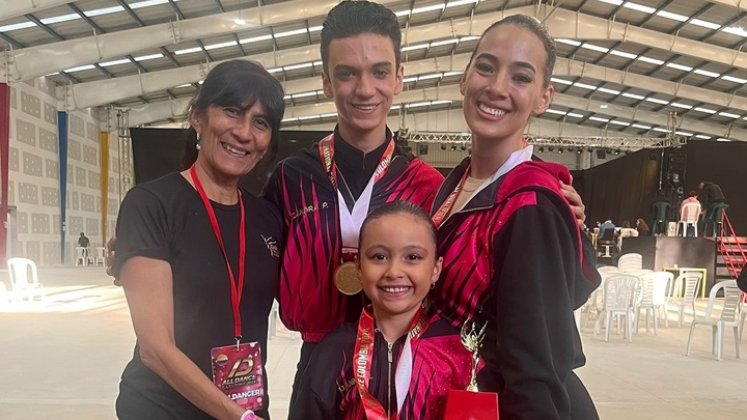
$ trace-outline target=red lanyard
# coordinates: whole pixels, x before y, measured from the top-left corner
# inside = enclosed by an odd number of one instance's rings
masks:
[[[230,282],[231,302],[234,321],[234,334],[237,344],[242,336],[240,309],[239,307],[243,291],[245,270],[246,239],[245,238],[245,210],[241,196],[241,192],[237,190],[238,199],[240,210],[239,243],[239,259],[238,264],[239,270],[238,281],[235,277],[228,259],[219,225],[214,210],[200,181],[194,163],[190,169],[190,175],[201,198],[211,224],[212,229],[216,237],[220,249],[224,257],[226,264]]]
[[[367,307],[362,311],[359,322],[354,351],[353,370],[356,383],[366,415],[366,420],[388,420],[397,418],[397,413],[392,414],[390,418],[381,404],[368,392],[371,373],[371,368],[374,349],[374,320],[370,312],[370,308]],[[415,342],[425,328],[424,308],[420,307],[407,331],[411,341],[410,345],[414,347]]]
[[[333,134],[329,135],[318,143],[319,155],[326,172],[335,190],[338,188],[337,181],[337,170],[334,161],[334,145]],[[384,175],[393,158],[395,147],[395,143],[393,138],[391,138],[388,145],[383,154],[374,172],[374,183],[378,182]]]
[[[470,172],[470,167],[468,166],[465,171],[456,187],[448,196],[432,217],[432,220],[437,229],[440,228],[443,223],[450,213],[455,202],[461,192]]]

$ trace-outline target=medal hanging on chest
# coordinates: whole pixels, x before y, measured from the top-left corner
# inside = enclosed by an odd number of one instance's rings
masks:
[[[357,276],[357,267],[355,263],[357,252],[358,234],[363,221],[367,215],[374,185],[384,176],[393,158],[395,149],[395,143],[393,137],[389,142],[371,178],[353,207],[352,212],[347,206],[338,186],[336,166],[334,162],[334,139],[332,134],[319,142],[318,150],[321,161],[333,187],[338,194],[338,213],[337,222],[342,241],[341,261],[334,273],[335,285],[340,293],[347,295],[355,295],[361,292],[362,288]]]
[[[242,323],[240,311],[240,304],[244,286],[246,262],[246,214],[240,191],[236,191],[240,210],[238,266],[238,276],[235,276],[227,255],[222,235],[215,212],[204,188],[199,179],[195,165],[190,168],[190,175],[203,203],[218,245],[225,260],[230,286],[230,299],[233,318],[233,325],[235,344],[211,348],[210,355],[214,384],[230,398],[246,409],[257,410],[265,407],[264,383],[261,347],[257,342],[249,342],[241,343],[242,333]]]

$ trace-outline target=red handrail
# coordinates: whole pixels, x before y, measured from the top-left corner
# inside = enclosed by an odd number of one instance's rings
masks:
[[[722,211],[721,224],[721,236],[719,239],[719,250],[730,274],[733,279],[737,279],[741,271],[747,262],[747,254],[743,248],[725,211]],[[733,248],[727,249],[725,244],[725,237]],[[742,293],[742,301],[747,301],[747,294]]]

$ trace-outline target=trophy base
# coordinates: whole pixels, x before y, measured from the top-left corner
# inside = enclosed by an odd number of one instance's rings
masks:
[[[446,405],[443,418],[446,420],[497,420],[499,417],[498,404],[498,394],[490,392],[474,392],[462,390],[449,390],[446,399]]]

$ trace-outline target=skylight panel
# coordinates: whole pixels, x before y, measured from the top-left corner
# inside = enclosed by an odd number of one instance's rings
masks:
[[[670,105],[674,107],[685,109],[692,109],[693,107],[689,105],[677,102],[672,102]]]
[[[681,22],[685,22],[690,18],[687,16],[683,15],[666,11],[667,10],[660,10],[656,12],[656,15],[665,18]]]
[[[597,91],[609,94],[615,95],[619,95],[621,92],[616,90],[602,87],[601,87],[597,89]]]
[[[723,29],[723,32],[726,32],[735,35],[747,38],[747,31],[741,27],[737,27],[733,26],[732,27],[728,27]]]
[[[273,38],[271,34],[265,34],[267,35],[263,35],[247,38],[243,38],[238,41],[242,44],[264,41],[268,40],[272,40]]]
[[[614,49],[612,49],[608,52],[612,55],[618,56],[630,59],[635,59],[639,56],[636,54],[634,54]]]
[[[155,54],[145,55],[143,56],[133,57],[134,60],[139,62],[141,61],[145,61],[160,58],[162,58],[164,54],[158,53]]]
[[[597,87],[593,85],[577,82],[576,82],[572,85],[574,86],[585,89],[592,90],[596,90]]]
[[[194,47],[192,48],[184,49],[180,50],[176,50],[175,49],[174,54],[179,55],[193,53],[202,51],[202,48],[198,47]]]
[[[553,82],[565,85],[573,85],[573,82],[567,80],[554,77],[551,77],[551,82]]]
[[[699,19],[693,19],[689,22],[692,24],[710,29],[714,30],[718,29],[722,26],[721,25],[707,21],[706,21]]]
[[[664,64],[664,61],[653,58],[646,56],[640,55],[642,56],[638,56],[638,60],[653,64],[660,65]]]
[[[648,97],[644,100],[650,102],[664,105],[668,105],[669,103],[669,101],[664,100],[652,97]]]
[[[132,62],[128,59],[119,59],[117,60],[102,62],[98,64],[103,67],[107,67],[117,65],[130,63]]]
[[[69,73],[94,69],[96,67],[95,66],[91,64],[86,64],[88,65],[84,65],[71,68],[62,71]]]
[[[622,4],[624,2],[621,0],[597,0],[601,2],[618,6]]]
[[[570,39],[562,38],[557,38],[555,39],[556,43],[560,43],[564,44],[579,47],[577,46],[581,46],[582,43],[578,41]]]
[[[675,63],[667,63],[666,66],[675,69],[687,72],[693,71],[693,67],[688,66]]]
[[[582,48],[591,50],[604,53],[607,53],[610,49],[603,47],[588,43],[584,43],[581,47]]]
[[[747,84],[747,79],[744,79],[732,76],[726,75],[721,77],[723,78],[721,79],[735,83],[742,84]]]
[[[715,78],[717,78],[721,76],[719,73],[717,73],[701,69],[696,69],[695,68],[694,73],[705,76]]]
[[[228,42],[206,45],[204,50],[211,50],[235,46],[237,45],[236,41],[228,41]]]
[[[638,11],[648,14],[652,14],[656,12],[655,8],[640,4],[629,1],[622,6],[625,8],[627,8]]]

